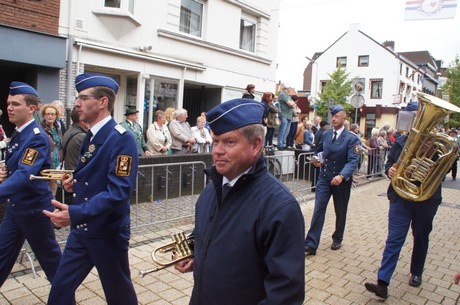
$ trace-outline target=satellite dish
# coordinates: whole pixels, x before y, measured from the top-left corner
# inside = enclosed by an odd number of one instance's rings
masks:
[[[350,102],[353,107],[356,108],[361,108],[365,103],[364,97],[361,95],[353,95]]]

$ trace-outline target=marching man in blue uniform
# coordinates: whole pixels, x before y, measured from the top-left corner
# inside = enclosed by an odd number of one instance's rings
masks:
[[[267,171],[265,158],[262,153],[265,136],[262,121],[264,109],[261,103],[244,99],[234,99],[221,104],[210,110],[207,115],[213,135],[213,158],[215,165],[206,170],[212,180],[203,191],[196,205],[194,237],[195,243],[194,259],[177,263],[175,268],[182,272],[194,271],[194,284],[190,304],[196,305],[275,304],[301,305],[305,297],[305,259],[303,249],[304,232],[305,228],[302,214],[298,202],[285,186]]]
[[[90,128],[82,144],[81,155],[73,176],[64,180],[63,185],[66,191],[73,192],[73,205],[66,205],[53,200],[56,209],[52,212],[43,211],[58,227],[72,226],[64,252],[49,295],[48,305],[61,305],[74,304],[74,293],[93,267],[97,269],[108,305],[134,305],[138,303],[130,275],[128,252],[130,233],[130,203],[129,199],[136,181],[138,164],[138,151],[134,137],[122,127],[116,124],[110,114],[114,107],[116,93],[119,87],[118,83],[109,76],[98,74],[83,74],[76,77],[76,88],[79,94],[75,103],[80,120],[89,124]]]
[[[408,282],[411,287],[419,287],[422,283],[422,276],[429,246],[429,236],[433,227],[433,220],[442,201],[442,188],[440,184],[439,186],[431,197],[424,201],[416,202],[405,199],[398,195],[390,182],[387,192],[387,197],[390,201],[388,219],[388,235],[384,250],[380,267],[377,274],[377,283],[366,282],[365,287],[368,291],[373,293],[377,296],[384,299],[388,299],[388,287],[398,262],[400,253],[404,244],[410,227],[412,229],[413,241],[413,249],[411,257],[410,271],[411,276]],[[408,138],[408,135],[402,135],[396,139],[395,144],[391,147],[385,167],[385,173],[393,180],[397,170],[396,165]],[[405,111],[417,112],[419,103],[412,101],[407,104]]]
[[[41,170],[50,169],[50,145],[47,135],[35,121],[33,115],[37,107],[39,98],[37,91],[28,84],[20,82],[12,82],[7,101],[8,120],[15,125],[16,129],[6,150],[6,166],[0,166],[0,202],[7,202],[6,214],[0,226],[0,288],[7,278],[17,258],[25,240],[27,240],[50,282],[53,280],[61,257],[61,251],[55,237],[54,229],[50,220],[42,214],[42,210],[53,211],[51,201],[53,197],[49,185],[49,181],[41,180],[29,181],[30,175],[39,175]]]
[[[320,156],[319,160],[314,161],[314,165],[321,168],[316,188],[315,207],[311,222],[310,228],[305,241],[305,251],[306,255],[315,255],[320,242],[320,238],[324,223],[327,206],[332,195],[333,198],[334,208],[336,215],[336,221],[335,230],[332,236],[332,241],[331,250],[340,250],[345,228],[347,211],[349,201],[354,170],[357,168],[359,155],[359,140],[344,127],[346,116],[344,109],[341,105],[332,105],[330,109],[332,117],[332,129],[325,131],[322,136],[323,140],[323,148],[322,152],[317,152]]]

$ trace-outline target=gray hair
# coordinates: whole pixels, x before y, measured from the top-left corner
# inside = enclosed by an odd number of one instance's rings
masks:
[[[186,110],[182,108],[180,109],[178,109],[174,111],[174,118],[176,118],[182,115],[187,113],[187,110]]]

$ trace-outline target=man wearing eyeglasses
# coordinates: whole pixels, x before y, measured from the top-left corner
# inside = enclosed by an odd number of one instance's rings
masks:
[[[130,276],[128,253],[130,233],[130,204],[129,199],[136,181],[138,164],[138,154],[137,145],[134,138],[129,132],[114,121],[110,114],[113,109],[119,85],[113,78],[99,74],[83,74],[76,77],[76,88],[79,93],[75,105],[80,120],[87,123],[90,128],[82,144],[79,161],[72,177],[63,180],[63,186],[66,191],[74,193],[72,205],[66,205],[53,200],[56,209],[53,213],[43,211],[59,227],[72,226],[61,262],[51,289],[47,305],[61,305],[74,304],[73,297],[77,288],[89,273],[93,267],[97,269],[108,305],[137,305],[137,298]]]

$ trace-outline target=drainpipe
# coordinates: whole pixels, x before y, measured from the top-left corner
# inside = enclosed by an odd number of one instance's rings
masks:
[[[66,95],[67,97],[65,105],[66,115],[66,125],[69,129],[70,125],[70,116],[72,108],[72,76],[73,48],[74,41],[73,32],[73,22],[72,5],[73,1],[69,0],[68,23],[68,31],[67,58],[67,86]]]

